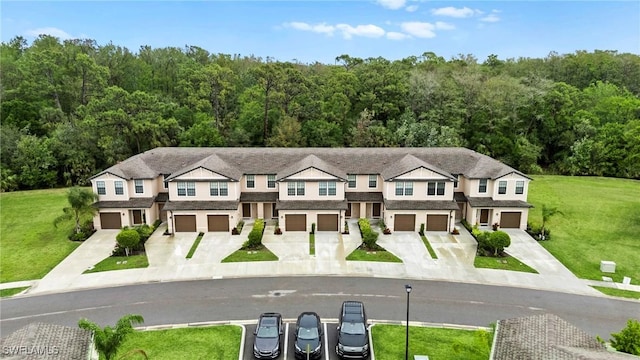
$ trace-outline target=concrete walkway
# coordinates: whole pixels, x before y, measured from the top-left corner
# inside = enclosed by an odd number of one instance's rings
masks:
[[[476,269],[473,265],[476,248],[476,242],[463,227],[459,236],[441,232],[426,232],[427,236],[439,259],[432,259],[418,234],[411,232],[399,232],[389,235],[380,235],[379,244],[403,260],[403,263],[348,261],[344,258],[360,245],[361,241],[356,220],[352,220],[348,223],[352,233],[319,232],[315,233],[315,255],[309,255],[309,235],[305,232],[291,232],[281,235],[274,235],[274,225],[266,225],[262,243],[278,257],[278,261],[235,263],[221,263],[221,260],[241,247],[252,227],[251,221],[246,223],[240,235],[225,233],[205,233],[192,259],[185,259],[198,234],[194,233],[178,233],[174,235],[164,235],[165,225],[156,230],[145,244],[150,267],[85,274],[82,272],[110,255],[115,243],[116,230],[99,230],[41,280],[0,284],[1,289],[30,286],[23,294],[37,294],[153,282],[242,277],[319,275],[354,276],[437,280],[529,288],[589,295],[605,296],[589,285],[598,285],[640,291],[640,286],[608,283],[579,279],[522,230],[507,230],[512,239],[512,245],[505,251],[537,270],[540,274],[488,269]]]

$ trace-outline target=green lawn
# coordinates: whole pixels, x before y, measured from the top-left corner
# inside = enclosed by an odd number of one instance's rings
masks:
[[[277,261],[278,257],[265,247],[255,250],[245,250],[241,249],[233,253],[222,260],[222,263],[235,262],[240,262],[263,261]]]
[[[197,249],[204,234],[203,232],[199,233],[186,256],[187,259],[191,259]]]
[[[93,269],[84,271],[84,273],[91,273],[107,271],[128,269],[139,268],[143,268],[148,267],[148,259],[145,253],[140,255],[122,256],[112,256],[105,259],[95,265]]]
[[[315,234],[309,234],[309,254],[311,255],[315,255]]]
[[[482,330],[475,331],[450,329],[417,327],[409,327],[409,358],[413,359],[415,355],[428,355],[430,360],[489,360],[492,337],[490,332]],[[406,327],[397,325],[376,325],[371,328],[372,338],[376,360],[395,360],[404,358],[405,351]]]
[[[391,253],[385,250],[371,251],[360,249],[358,248],[346,257],[346,260],[357,261],[366,261],[389,262],[395,262],[400,263],[403,261]]]
[[[538,273],[536,270],[523,263],[516,258],[510,256],[504,257],[496,257],[476,256],[474,260],[474,266],[477,268],[485,268],[505,270],[518,271],[523,272]]]
[[[219,360],[238,359],[241,336],[241,327],[232,325],[190,328],[150,331],[138,331],[128,336],[118,352],[117,358],[121,358],[125,354],[139,348],[144,351],[149,359],[175,360],[190,359],[196,359]],[[142,355],[134,354],[125,358],[133,360],[144,359]]]
[[[17,288],[13,288],[5,289],[0,290],[0,297],[7,297],[12,296],[19,293],[28,288],[29,287],[21,287]]]
[[[420,235],[422,240],[430,255],[432,259],[438,259],[437,255],[432,247],[430,243],[425,235]]]
[[[611,277],[617,282],[621,282],[623,276],[630,276],[633,284],[640,284],[640,231],[640,181],[623,179],[585,177],[548,176],[533,176],[534,181],[530,183],[528,200],[536,207],[530,210],[529,222],[541,223],[541,204],[558,208],[564,215],[557,214],[546,224],[550,227],[552,239],[540,243],[576,275],[581,278],[600,280],[603,275]],[[599,271],[600,260],[614,261],[617,265],[615,274],[604,274]]]
[[[0,194],[0,232],[1,236],[0,247],[0,282],[5,282],[40,279],[81,244],[69,241],[67,237],[73,229],[72,221],[60,224],[57,229],[53,224],[53,220],[62,214],[62,208],[68,206],[66,199],[66,189],[50,189],[46,190],[25,191],[4,193]]]
[[[635,299],[640,300],[640,292],[633,291],[613,288],[603,287],[597,286],[593,286],[595,289],[607,295],[618,297],[621,297]]]

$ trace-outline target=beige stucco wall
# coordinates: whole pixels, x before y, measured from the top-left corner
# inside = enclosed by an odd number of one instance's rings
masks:
[[[528,187],[530,180],[526,178],[516,174],[510,174],[500,178],[493,182],[493,196],[494,200],[518,200],[527,201]],[[524,189],[523,194],[515,194],[516,186],[516,181],[524,181]],[[499,194],[498,191],[500,181],[507,181],[507,187],[506,194]]]
[[[129,199],[129,195],[133,190],[127,183],[127,181],[121,178],[108,173],[96,178],[91,180],[92,186],[92,191],[97,194],[98,193],[97,182],[100,181],[104,181],[105,185],[106,195],[99,195],[99,201],[125,201]],[[123,181],[123,195],[115,195],[115,181]]]
[[[239,183],[240,185],[239,187],[241,192],[274,192],[278,191],[278,183],[276,178],[275,188],[268,188],[268,175],[264,174],[254,174],[254,180],[255,188],[247,188],[246,185],[247,178],[246,175],[242,176],[242,177]]]
[[[240,196],[239,188],[240,186],[238,182],[228,181],[230,179],[202,168],[198,168],[193,171],[182,175],[169,182],[169,197],[171,201],[211,201],[215,200],[226,201],[238,200]],[[210,181],[227,181],[228,190],[228,196],[210,196]],[[192,182],[191,181],[195,182],[196,196],[178,196],[177,189],[180,181]]]
[[[502,211],[507,212],[521,212],[521,218],[520,229],[525,230],[527,225],[528,216],[529,210],[528,208],[494,208],[489,210],[488,226],[492,226],[490,225],[500,222],[500,214]],[[480,223],[480,218],[481,208],[472,208],[469,206],[467,206],[467,220],[472,226]]]
[[[306,231],[310,233],[311,229],[312,223],[318,223],[317,218],[318,214],[338,214],[339,227],[339,231],[344,231],[344,223],[345,219],[344,215],[344,211],[328,210],[310,210],[306,211],[298,210],[279,210],[278,226],[281,228],[282,232],[285,232],[286,226],[286,214],[294,215],[301,214],[306,214]]]
[[[438,179],[433,181],[445,181],[445,191],[444,195],[427,195],[427,187],[428,182],[424,181],[413,181],[413,196],[401,196],[395,195],[395,190],[396,182],[384,182],[384,190],[383,194],[386,199],[395,200],[453,200],[454,192],[453,182],[449,180]]]
[[[369,175],[356,175],[356,188],[348,188],[348,182],[345,182],[344,186],[345,192],[381,192],[383,188],[383,182],[382,178],[378,175],[376,175],[377,180],[376,187],[372,188],[369,187]]]

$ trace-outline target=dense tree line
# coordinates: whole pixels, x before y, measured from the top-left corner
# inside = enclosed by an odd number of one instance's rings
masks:
[[[38,188],[86,183],[88,176],[130,156],[158,146],[194,146],[369,147],[464,146],[499,159],[523,171],[640,178],[640,56],[612,51],[579,52],[561,55],[553,53],[544,58],[499,59],[495,54],[481,62],[471,55],[461,55],[447,60],[431,52],[394,61],[379,57],[363,59],[341,54],[333,64],[286,62],[240,55],[214,54],[196,46],[159,48],[141,47],[136,53],[115,44],[98,45],[94,40],[64,40],[42,35],[30,44],[20,36],[1,44],[1,190]]]

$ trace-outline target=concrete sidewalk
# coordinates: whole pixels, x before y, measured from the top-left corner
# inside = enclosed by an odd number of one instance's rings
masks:
[[[426,233],[427,237],[438,256],[438,260],[431,258],[417,233],[399,232],[389,235],[380,235],[379,244],[402,259],[404,263],[346,261],[345,257],[360,245],[361,240],[356,222],[350,224],[351,234],[340,234],[332,232],[318,232],[315,236],[315,255],[309,255],[309,235],[305,232],[292,232],[281,235],[273,235],[274,225],[266,226],[262,243],[279,257],[278,261],[239,263],[221,263],[222,259],[241,247],[251,229],[252,223],[247,222],[239,236],[226,233],[208,233],[204,235],[197,250],[190,260],[186,256],[198,233],[179,233],[175,235],[163,235],[166,226],[160,226],[145,244],[150,267],[85,274],[86,269],[109,256],[114,246],[117,230],[97,232],[42,279],[36,281],[0,284],[0,288],[31,286],[24,294],[37,294],[154,282],[244,277],[293,276],[322,275],[397,278],[424,280],[435,280],[517,287],[599,296],[605,296],[589,285],[596,285],[614,287],[611,282],[606,284],[577,278],[541,246],[521,230],[507,230],[512,239],[512,245],[506,249],[508,253],[536,269],[540,274],[488,269],[476,269],[473,265],[476,243],[464,227],[460,229],[461,234],[455,236],[445,233]],[[640,291],[640,285],[626,285],[623,289]]]

